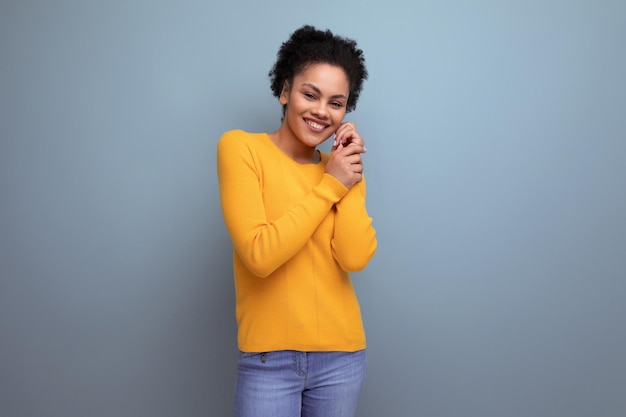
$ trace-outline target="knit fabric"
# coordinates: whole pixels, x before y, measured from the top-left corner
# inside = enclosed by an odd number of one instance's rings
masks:
[[[223,216],[233,244],[233,268],[235,284],[239,350],[247,352],[266,352],[276,350],[322,351],[356,351],[365,348],[366,342],[359,305],[349,273],[363,269],[375,253],[377,242],[375,232],[365,206],[366,187],[365,179],[348,189],[334,177],[324,171],[329,156],[320,152],[322,162],[315,164],[300,164],[283,153],[265,133],[249,133],[239,130],[225,132],[218,144],[217,165]]]

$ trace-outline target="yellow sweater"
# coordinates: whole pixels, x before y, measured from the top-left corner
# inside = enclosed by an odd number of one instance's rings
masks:
[[[276,350],[321,351],[358,351],[366,345],[359,304],[348,272],[362,270],[374,254],[377,244],[374,227],[365,207],[365,182],[361,181],[348,190],[340,181],[323,171],[329,156],[321,152],[321,164],[299,164],[282,152],[265,133],[251,133],[235,130],[224,133],[218,144],[217,163],[222,209],[226,226],[233,243],[234,272],[239,349],[248,352],[264,352]]]

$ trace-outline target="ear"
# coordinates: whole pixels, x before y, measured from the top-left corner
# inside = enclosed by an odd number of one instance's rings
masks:
[[[288,100],[289,92],[290,91],[289,84],[286,80],[283,85],[283,86],[279,99],[280,102],[283,106],[287,104]]]

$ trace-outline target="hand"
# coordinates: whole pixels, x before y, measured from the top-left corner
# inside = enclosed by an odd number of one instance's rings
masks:
[[[331,152],[335,150],[339,144],[343,145],[345,148],[349,143],[354,143],[358,145],[364,146],[364,142],[359,134],[356,129],[356,125],[351,122],[343,122],[340,126],[335,133],[335,136],[333,146]]]
[[[343,123],[336,132],[335,139],[325,171],[339,180],[345,186],[349,188],[362,180],[363,168],[361,154],[366,152],[363,140],[356,130],[354,123]]]

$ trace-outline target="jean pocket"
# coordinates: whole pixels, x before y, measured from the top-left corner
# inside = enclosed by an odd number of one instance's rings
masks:
[[[249,359],[253,358],[258,357],[260,362],[265,362],[266,356],[267,356],[267,352],[244,352],[240,351],[239,354],[239,358],[243,360],[244,359]]]

